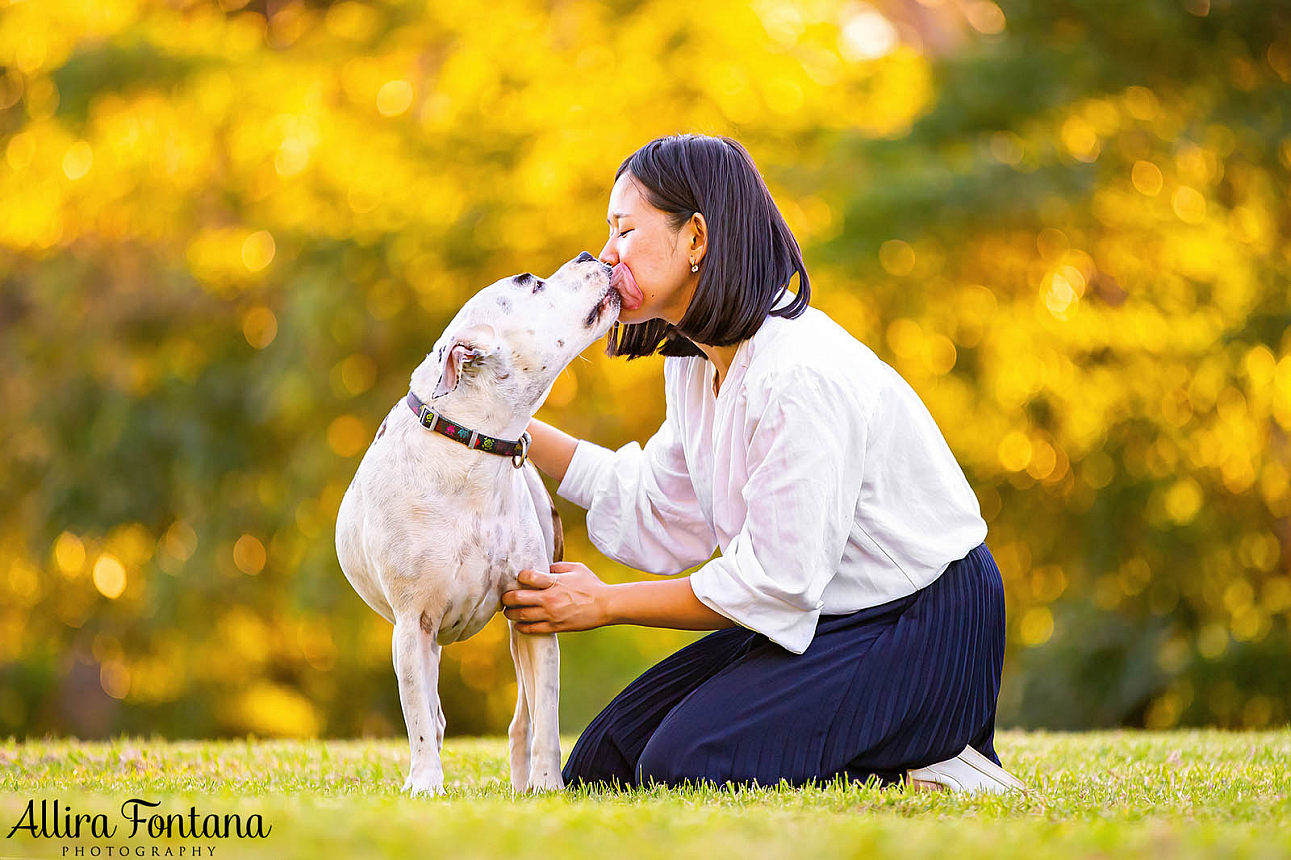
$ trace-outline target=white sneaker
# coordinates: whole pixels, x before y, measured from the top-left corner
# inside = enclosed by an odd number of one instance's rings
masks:
[[[906,785],[913,790],[944,790],[974,793],[1002,793],[1012,790],[1027,791],[1026,786],[1020,780],[979,753],[969,745],[963,751],[953,758],[924,767],[907,771]]]

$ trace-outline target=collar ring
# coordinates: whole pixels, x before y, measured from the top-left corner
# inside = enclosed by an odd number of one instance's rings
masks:
[[[522,468],[527,461],[531,438],[529,432],[523,431],[517,444],[517,449],[512,455],[512,465],[517,469]]]

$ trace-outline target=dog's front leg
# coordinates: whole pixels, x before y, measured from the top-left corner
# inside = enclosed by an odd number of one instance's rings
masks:
[[[439,702],[437,689],[440,648],[433,634],[422,629],[419,615],[396,617],[392,644],[401,704],[410,743],[410,772],[403,788],[413,795],[437,795],[443,793],[443,777],[439,744]]]
[[[508,731],[509,753],[512,788],[516,792],[527,790],[529,783],[531,731],[532,724],[526,688],[526,672],[523,668],[519,648],[519,640],[523,634],[518,633],[515,621],[508,621],[509,631],[509,643],[516,674],[517,688],[517,697],[516,708]]]
[[[446,726],[446,718],[441,704],[438,699],[437,690],[432,692],[433,706],[437,716],[437,748],[442,754],[443,744]]]
[[[556,634],[519,634],[517,644],[520,657],[519,668],[524,674],[524,693],[532,720],[533,745],[529,773],[528,788],[536,790],[553,790],[563,788],[558,718],[559,688],[559,653]]]

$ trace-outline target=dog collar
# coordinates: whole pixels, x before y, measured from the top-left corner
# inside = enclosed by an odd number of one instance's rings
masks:
[[[470,449],[483,451],[501,456],[510,456],[514,468],[521,468],[527,460],[531,439],[527,431],[523,432],[519,440],[505,440],[485,435],[445,418],[431,409],[410,391],[405,401],[411,410],[415,413],[420,424],[427,429],[445,436],[465,445]]]

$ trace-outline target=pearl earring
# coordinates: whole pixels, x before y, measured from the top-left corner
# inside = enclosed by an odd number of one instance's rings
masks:
[[[692,257],[690,260],[691,266],[691,272],[698,272],[698,266]]]

